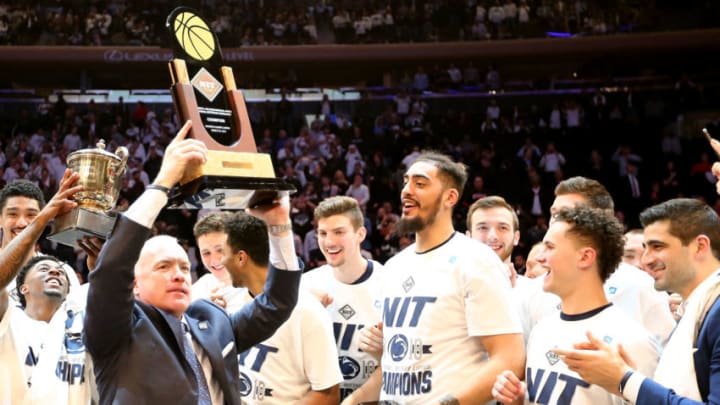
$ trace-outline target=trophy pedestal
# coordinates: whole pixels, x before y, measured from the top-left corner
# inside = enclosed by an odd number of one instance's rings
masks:
[[[86,237],[96,237],[106,241],[112,231],[116,220],[116,215],[112,213],[99,212],[80,207],[76,207],[70,212],[55,219],[52,232],[47,238],[53,241],[61,244],[78,248],[76,241]]]
[[[204,175],[178,187],[169,198],[168,208],[203,209],[243,209],[271,201],[275,198],[290,194],[295,191],[295,187],[281,179],[258,177],[241,177],[214,175]]]
[[[194,172],[186,173],[179,186],[169,197],[168,208],[203,209],[244,209],[297,191],[293,185],[275,177],[270,156],[261,153],[236,152],[209,150],[207,162]]]

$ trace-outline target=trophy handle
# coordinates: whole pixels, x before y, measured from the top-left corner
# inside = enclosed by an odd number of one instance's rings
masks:
[[[127,162],[129,157],[129,153],[127,148],[123,146],[119,146],[115,152],[116,156],[120,157],[121,161],[113,165],[112,165],[115,172],[118,178],[123,175],[127,167]]]

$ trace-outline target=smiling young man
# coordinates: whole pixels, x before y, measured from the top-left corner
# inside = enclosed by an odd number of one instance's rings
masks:
[[[604,286],[608,300],[642,325],[657,339],[660,344],[664,344],[675,326],[675,321],[669,309],[667,295],[659,292],[654,288],[652,278],[625,263],[621,262],[606,280]],[[614,202],[611,196],[604,186],[595,180],[579,176],[560,181],[555,190],[555,199],[551,207],[551,215],[561,209],[582,205],[602,210],[609,215],[614,215]]]
[[[33,257],[19,272],[16,279],[16,288],[20,303],[30,318],[48,323],[52,317],[64,301],[69,292],[69,280],[62,263],[54,257],[41,255]]]
[[[204,299],[209,299],[222,306],[229,312],[234,312],[246,303],[245,297],[247,293],[246,288],[235,288],[228,272],[223,263],[223,253],[227,235],[224,230],[224,221],[232,214],[228,212],[213,212],[199,219],[194,226],[193,231],[203,265],[209,272],[196,281],[192,286],[192,294],[193,300]]]
[[[354,198],[343,196],[329,197],[320,202],[313,213],[317,226],[318,244],[327,264],[303,274],[301,287],[328,299],[326,308],[332,320],[343,379],[340,394],[341,400],[346,398],[373,376],[379,380],[380,376],[379,363],[375,357],[359,349],[357,335],[360,329],[377,326],[381,319],[381,280],[383,266],[378,262],[364,258],[361,254],[361,245],[366,235],[363,214],[358,202]]]
[[[513,303],[517,310],[523,329],[523,336],[526,343],[532,329],[539,319],[557,311],[559,301],[555,295],[546,293],[542,289],[542,281],[530,279],[516,274],[511,258],[513,249],[520,239],[519,220],[513,208],[500,196],[489,196],[477,200],[468,208],[467,220],[468,236],[485,244],[493,250],[503,262],[509,270],[510,277],[515,277],[512,283]]]
[[[336,405],[339,401],[339,384],[342,379],[333,337],[333,329],[328,315],[319,301],[308,292],[300,291],[298,302],[288,320],[269,338],[240,354],[240,365],[241,395],[243,402],[251,405],[300,403],[307,405]],[[263,221],[247,214],[239,212],[224,218],[224,226],[227,236],[224,248],[223,263],[235,285],[246,287],[243,298],[248,302],[261,293],[268,275],[269,245],[267,227]]]
[[[6,185],[0,192],[0,226],[2,230],[2,243],[0,246],[0,250],[4,249],[16,235],[18,235],[38,214],[45,204],[45,201],[41,190],[34,184],[27,180],[17,180]],[[33,250],[30,255],[34,254]]]
[[[498,376],[493,391],[494,398],[506,404],[526,398],[526,404],[622,405],[622,399],[612,395],[599,386],[594,386],[582,380],[578,374],[564,363],[552,352],[556,348],[566,348],[583,338],[588,330],[608,342],[621,343],[634,355],[639,367],[646,372],[652,372],[656,365],[659,348],[648,332],[621,311],[610,304],[604,292],[603,283],[620,261],[623,243],[621,226],[616,219],[598,210],[581,206],[557,211],[543,241],[544,248],[537,257],[538,263],[547,269],[547,274],[544,278],[543,289],[560,297],[561,301],[561,312],[557,315],[545,317],[533,328],[527,347],[526,384],[521,382],[516,374],[506,371]]]
[[[624,352],[590,335],[590,341],[579,345],[577,350],[562,351],[566,363],[574,368],[588,381],[600,385],[610,392],[621,396],[638,405],[654,405],[716,403],[720,390],[720,302],[720,231],[720,219],[712,207],[696,199],[674,199],[651,207],[641,213],[640,220],[644,227],[645,249],[642,259],[643,264],[654,277],[656,289],[678,292],[684,300],[684,313],[663,351],[653,378],[645,377],[654,375],[638,369],[627,360],[636,360],[636,354],[624,348]]]
[[[517,215],[512,208],[501,196],[488,196],[477,200],[468,208],[467,219],[467,235],[474,239],[486,244],[497,254],[504,263],[511,265],[510,259],[513,249],[518,243],[520,238],[519,221]]]
[[[496,375],[506,368],[521,373],[524,360],[522,330],[510,301],[510,283],[505,276],[504,265],[491,249],[453,230],[452,212],[462,193],[467,177],[466,167],[439,153],[428,152],[420,155],[405,173],[401,195],[402,216],[395,229],[401,234],[414,233],[416,241],[387,262],[383,284],[383,344],[384,350],[381,362],[383,376],[379,399],[408,404],[482,404],[492,399],[491,388]]]
[[[75,185],[80,176],[67,169],[57,192],[47,204],[35,213],[36,204],[25,201],[28,197],[11,197],[9,207],[20,208],[23,200],[29,210],[5,211],[16,223],[8,229],[20,229],[0,253],[0,286],[3,290],[11,277],[17,275],[16,291],[22,309],[8,304],[7,295],[0,296],[0,309],[4,306],[10,307],[4,311],[0,310],[0,355],[4,367],[0,368],[0,403],[51,403],[77,405],[90,404],[93,396],[94,380],[89,358],[82,340],[82,330],[84,305],[83,294],[70,296],[72,269],[51,256],[34,256],[37,241],[50,221],[74,208],[77,204],[69,198],[82,188]],[[18,379],[24,379],[19,386]]]

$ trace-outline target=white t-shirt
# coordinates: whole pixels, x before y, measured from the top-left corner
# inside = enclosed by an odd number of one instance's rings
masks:
[[[226,285],[220,281],[211,273],[207,273],[198,279],[191,287],[191,295],[193,300],[204,299],[210,299],[212,291],[216,288],[220,287],[217,292],[222,295],[226,303],[226,312],[233,313],[240,309],[247,302],[245,298],[247,294],[247,288],[236,288]]]
[[[268,339],[256,345],[239,355],[241,388],[241,395],[245,404],[284,404],[295,403],[311,390],[323,390],[340,383],[342,379],[337,357],[330,320],[325,310],[316,298],[308,294],[301,293],[298,302],[289,319]],[[247,303],[253,298],[246,294]]]
[[[38,321],[34,321],[27,317],[21,309],[17,307],[10,301],[7,309],[0,320],[0,404],[23,404],[28,393],[28,381],[35,361],[26,361],[32,359],[31,354],[36,353],[40,345],[39,341],[34,342],[30,339],[40,336],[36,329],[41,326]],[[26,362],[31,364],[29,367]]]
[[[80,288],[69,294],[65,301],[55,313],[49,323],[36,321],[34,329],[41,341],[38,355],[35,359],[37,363],[32,371],[30,392],[27,404],[43,404],[50,403],[57,404],[80,405],[90,404],[94,397],[97,402],[97,394],[91,357],[87,354],[83,339],[84,319],[87,289]]]
[[[372,327],[382,320],[382,303],[380,294],[384,272],[383,266],[375,261],[368,261],[371,273],[368,278],[356,284],[346,284],[336,280],[331,266],[325,265],[303,274],[301,281],[301,289],[311,291],[326,292],[334,301],[326,309],[333,323],[333,328],[338,351],[340,368],[344,379],[340,386],[340,399],[342,400],[364,383],[378,366],[378,361],[371,355],[361,351],[358,346],[359,332],[363,327]]]
[[[651,376],[657,364],[660,349],[653,338],[638,324],[618,309],[611,305],[606,307],[602,307],[584,314],[570,315],[561,314],[546,317],[537,324],[531,334],[527,349],[526,383],[527,387],[525,404],[622,405],[623,399],[610,393],[601,387],[584,382],[577,373],[569,370],[564,362],[550,350],[555,348],[572,349],[573,344],[587,341],[586,331],[590,331],[597,337],[611,344],[621,343],[627,352],[631,354],[641,372]]]
[[[664,345],[673,329],[676,323],[670,311],[668,303],[668,297],[666,293],[655,290],[654,285],[654,280],[644,272],[627,263],[621,263],[604,284],[604,290],[609,301],[643,326],[657,339],[660,344]]]
[[[523,330],[524,341],[526,345],[529,339],[530,333],[539,320],[547,316],[552,315],[559,311],[561,300],[557,295],[543,291],[544,277],[539,277],[532,279],[519,275],[516,280],[515,286],[512,290],[512,299],[517,309]]]
[[[491,249],[466,236],[456,232],[449,240],[429,251],[419,254],[415,252],[415,244],[409,246],[387,262],[383,287],[384,352],[382,359],[383,382],[379,399],[408,404],[427,404],[453,393],[470,383],[477,375],[487,357],[486,349],[480,344],[478,337],[523,332],[511,300],[510,283],[504,272],[505,266]]]

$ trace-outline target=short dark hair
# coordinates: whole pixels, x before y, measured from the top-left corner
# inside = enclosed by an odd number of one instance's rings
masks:
[[[466,223],[467,221],[467,229],[471,231],[472,223],[472,216],[475,211],[479,209],[504,208],[508,210],[511,213],[513,222],[513,231],[519,231],[519,220],[517,214],[511,205],[502,197],[493,195],[478,199],[468,208]]]
[[[44,197],[41,189],[29,180],[19,179],[8,184],[0,190],[0,213],[7,204],[7,200],[12,197],[26,197],[37,201],[40,209],[44,208],[45,202]]]
[[[423,161],[431,164],[438,168],[439,176],[446,188],[455,188],[461,196],[462,195],[468,175],[467,168],[464,164],[453,161],[448,155],[433,151],[426,151],[419,155],[415,162],[419,162]]]
[[[227,235],[227,242],[233,252],[245,251],[252,261],[256,264],[262,266],[267,266],[269,261],[269,244],[268,229],[266,223],[262,220],[258,218],[241,211],[226,217],[224,221],[224,228]]]
[[[595,250],[600,278],[604,282],[615,270],[619,264],[623,255],[624,243],[623,227],[615,217],[607,214],[605,210],[584,206],[571,207],[558,211],[554,218],[555,222],[565,222],[571,226],[566,232],[583,242],[588,244]]]
[[[318,204],[314,211],[314,219],[317,220],[327,218],[336,215],[344,215],[349,219],[355,231],[364,225],[364,219],[362,211],[356,199],[345,196],[334,196],[325,199]]]
[[[213,212],[199,219],[193,227],[193,233],[196,240],[198,237],[211,233],[220,232],[224,232],[224,222],[226,218],[233,214],[229,212],[225,211],[221,211],[217,212]]]
[[[688,198],[675,198],[647,208],[640,215],[640,221],[644,228],[659,221],[669,221],[669,233],[680,240],[683,246],[687,246],[691,241],[699,235],[704,235],[709,238],[712,252],[715,259],[720,259],[720,219],[715,211],[709,206],[700,200]]]
[[[39,255],[31,258],[21,269],[18,273],[16,277],[16,286],[15,286],[17,297],[22,307],[25,308],[26,306],[26,300],[24,296],[21,292],[21,288],[24,283],[27,276],[32,269],[40,262],[47,260],[54,261],[58,263],[62,263],[62,261],[54,256],[46,255]],[[67,277],[69,283],[69,277],[65,276]]]
[[[555,191],[556,196],[568,194],[579,194],[586,198],[590,207],[604,210],[614,214],[614,202],[611,195],[601,183],[595,180],[580,176],[575,176],[562,181],[556,186]]]

